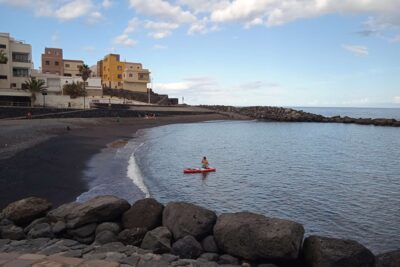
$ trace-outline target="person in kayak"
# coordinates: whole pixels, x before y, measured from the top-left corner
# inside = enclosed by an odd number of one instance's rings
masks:
[[[202,168],[207,169],[209,168],[209,163],[206,157],[204,156],[201,162],[202,166]]]

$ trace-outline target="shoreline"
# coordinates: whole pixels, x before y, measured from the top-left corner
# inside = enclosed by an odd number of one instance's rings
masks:
[[[12,126],[10,131],[2,131],[0,145],[2,149],[0,156],[0,209],[9,203],[30,196],[42,197],[50,200],[55,207],[68,202],[75,201],[77,197],[88,190],[88,184],[82,177],[87,163],[90,159],[108,145],[112,146],[119,140],[131,140],[139,129],[154,127],[170,124],[199,122],[213,120],[227,120],[225,116],[217,114],[208,114],[206,115],[193,115],[162,117],[156,119],[130,118],[70,119],[22,120],[16,121],[0,121],[0,128],[5,125]],[[21,146],[26,140],[30,140],[25,145]],[[42,136],[37,140],[35,134]],[[68,125],[70,130],[66,129]]]

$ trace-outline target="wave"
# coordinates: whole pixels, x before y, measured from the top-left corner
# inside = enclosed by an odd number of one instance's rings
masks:
[[[144,193],[146,198],[150,198],[150,194],[148,189],[144,182],[143,176],[138,165],[136,161],[135,154],[135,153],[139,147],[143,145],[143,143],[138,146],[137,146],[135,150],[132,154],[129,160],[127,170],[127,175],[140,190]]]

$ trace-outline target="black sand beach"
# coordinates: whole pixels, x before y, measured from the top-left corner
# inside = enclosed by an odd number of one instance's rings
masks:
[[[34,196],[46,198],[56,206],[75,200],[79,195],[87,190],[87,183],[81,178],[88,160],[108,144],[120,139],[130,139],[138,129],[153,127],[175,123],[185,123],[226,119],[226,116],[216,115],[197,115],[162,117],[155,119],[132,118],[120,119],[110,118],[79,120],[66,120],[54,119],[46,122],[47,130],[32,132],[38,135],[49,135],[48,139],[32,146],[20,149],[13,156],[0,158],[0,209],[4,208],[10,202],[30,196]],[[13,142],[13,131],[5,132],[5,124],[10,121],[0,121],[0,134],[2,138],[0,146],[4,153],[6,147],[17,146],[27,138],[35,138],[25,133],[31,131],[32,125],[40,124],[42,120],[23,121],[14,121],[25,131],[23,138]],[[64,123],[53,128],[47,126],[54,122],[60,122]],[[71,130],[67,130],[65,126],[69,126]]]

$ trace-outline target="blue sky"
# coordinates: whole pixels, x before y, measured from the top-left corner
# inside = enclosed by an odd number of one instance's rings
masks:
[[[35,68],[40,67],[40,56],[45,47],[63,47],[65,59],[82,59],[89,65],[93,65],[108,53],[120,53],[123,60],[141,63],[152,72],[153,88],[157,93],[166,93],[174,97],[185,98],[185,102],[193,104],[312,106],[400,107],[400,0],[394,0],[219,0],[200,1],[192,0],[38,0],[0,0],[0,32],[9,32],[15,38],[32,44]]]

